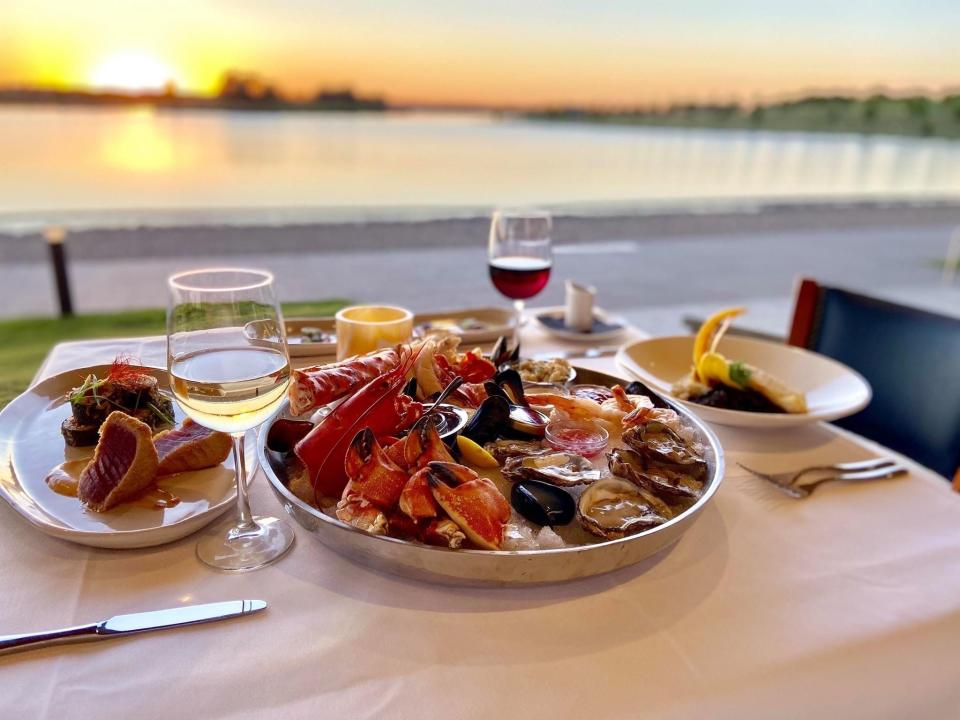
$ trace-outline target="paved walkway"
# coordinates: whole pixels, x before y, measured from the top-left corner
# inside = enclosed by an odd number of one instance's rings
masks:
[[[926,304],[949,305],[952,294],[938,295],[941,272],[937,262],[943,258],[953,223],[898,226],[885,217],[885,224],[871,227],[815,228],[713,234],[708,232],[638,239],[604,235],[604,223],[598,220],[596,235],[587,240],[558,243],[552,283],[536,301],[538,305],[560,304],[564,278],[574,278],[600,287],[599,303],[611,310],[636,312],[668,306],[716,306],[751,298],[783,303],[789,299],[796,276],[805,275],[874,294],[937,295]],[[484,236],[477,237],[474,246],[396,248],[323,250],[269,253],[242,252],[166,257],[73,260],[70,272],[78,312],[165,305],[165,276],[184,267],[232,264],[271,268],[276,273],[283,300],[304,300],[337,297],[366,301],[391,301],[417,310],[505,303],[488,283]],[[55,307],[49,266],[42,260],[4,261],[0,270],[0,316],[53,313]],[[960,284],[955,293],[960,308]]]

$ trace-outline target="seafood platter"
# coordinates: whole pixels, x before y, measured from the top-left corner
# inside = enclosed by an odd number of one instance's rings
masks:
[[[723,476],[723,454],[715,435],[691,413],[640,384],[586,369],[523,361],[502,337],[489,354],[462,350],[456,335],[437,335],[359,357],[294,371],[287,400],[281,413],[261,429],[258,444],[260,463],[285,511],[327,546],[365,565],[408,577],[447,584],[503,586],[557,582],[599,574],[639,562],[677,541],[712,498]]]

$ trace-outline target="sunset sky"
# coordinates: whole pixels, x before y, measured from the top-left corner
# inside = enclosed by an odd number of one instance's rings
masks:
[[[956,0],[904,0],[777,2],[765,0],[675,0],[671,2],[618,1],[416,0],[330,2],[312,0],[7,0],[0,5],[0,85],[153,89],[171,80],[184,92],[213,93],[226,69],[254,70],[289,94],[310,94],[321,86],[351,86],[360,92],[385,95],[390,101],[511,105],[577,104],[602,105],[772,99],[813,90],[870,91],[877,88],[939,92],[960,87],[960,3]]]

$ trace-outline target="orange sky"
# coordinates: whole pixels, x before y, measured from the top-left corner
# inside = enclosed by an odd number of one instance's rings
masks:
[[[81,3],[56,0],[8,0],[0,8],[0,84],[37,84],[65,87],[112,84],[120,87],[152,86],[169,77],[184,91],[213,93],[225,69],[257,71],[289,93],[310,94],[321,86],[350,85],[364,93],[385,94],[390,100],[510,105],[576,104],[625,105],[679,101],[747,101],[827,88],[866,92],[878,87],[939,91],[960,83],[960,59],[953,42],[960,32],[960,16],[953,3],[930,0],[925,4],[890,1],[834,3],[785,9],[753,0],[688,0],[663,8],[664,3],[508,1],[430,3],[424,0],[388,3],[275,0],[87,0]]]

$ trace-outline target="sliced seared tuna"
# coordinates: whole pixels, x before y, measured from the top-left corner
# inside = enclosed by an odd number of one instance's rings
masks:
[[[80,475],[78,497],[89,509],[100,512],[105,511],[126,500],[135,498],[155,482],[159,463],[157,451],[153,444],[151,427],[118,410],[109,415],[100,428],[100,438],[93,458]]]
[[[204,469],[218,465],[226,459],[232,449],[232,438],[227,434],[209,429],[187,418],[180,427],[159,433],[153,440],[158,453],[159,461],[158,474],[162,475]]]

